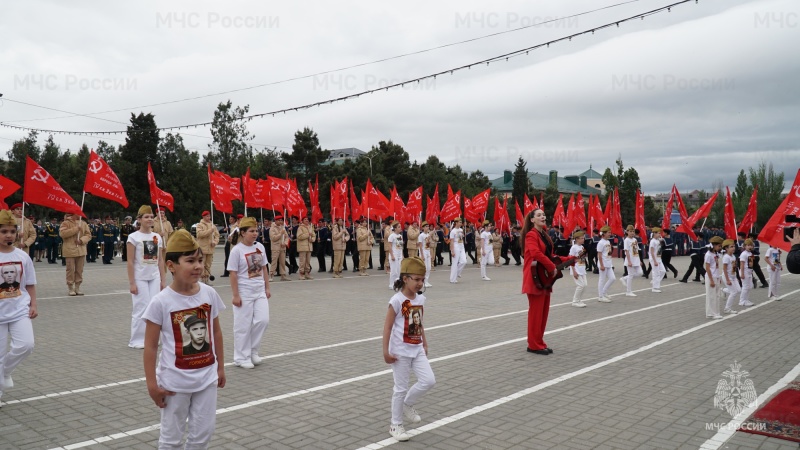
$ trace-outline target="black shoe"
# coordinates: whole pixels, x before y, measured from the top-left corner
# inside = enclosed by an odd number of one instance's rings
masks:
[[[509,265],[509,262],[506,262],[501,265]]]
[[[678,273],[676,270],[674,273],[674,278],[677,278]]]
[[[229,277],[229,274],[224,274],[222,275],[220,276],[222,277]]]
[[[382,271],[385,270],[384,267],[380,267],[376,270]]]
[[[683,283],[687,283],[687,280],[685,279],[680,279],[682,280],[678,280]]]
[[[321,269],[316,272],[321,273],[327,272],[323,269]]]
[[[693,282],[699,282],[702,280],[698,279],[694,279]]]
[[[515,266],[520,266],[521,264],[522,263],[519,262],[515,263]]]
[[[768,288],[769,286],[765,284],[763,284],[762,283],[761,288]]]
[[[599,274],[599,270],[595,270],[594,269],[593,274]]]
[[[552,349],[548,347],[544,349],[550,354],[554,353]]]
[[[527,348],[527,352],[533,353],[541,355],[549,355],[550,353],[547,349],[535,350],[533,350],[529,348]]]

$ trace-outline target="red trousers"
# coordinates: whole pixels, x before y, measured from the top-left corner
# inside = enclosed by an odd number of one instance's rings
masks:
[[[532,350],[541,350],[547,348],[547,346],[543,339],[548,317],[550,305],[550,298],[551,292],[545,292],[541,294],[527,294],[529,304],[528,319],[528,347]]]

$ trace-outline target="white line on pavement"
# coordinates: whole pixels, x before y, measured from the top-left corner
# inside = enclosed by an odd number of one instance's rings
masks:
[[[218,409],[216,414],[221,414],[303,395],[309,393],[368,379],[391,373],[391,369],[381,371],[350,378],[272,397],[265,398],[224,408]],[[578,327],[625,316],[639,312],[650,310],[702,297],[706,294],[701,294],[643,308],[567,326],[546,332],[545,334],[551,334],[572,329]],[[76,449],[145,432],[159,429],[159,425],[155,424],[150,426],[93,439],[86,441],[52,449],[50,450]],[[442,361],[483,351],[509,344],[524,341],[528,338],[524,337],[485,346],[462,352],[431,359],[431,363]],[[562,381],[563,376],[556,379]],[[711,322],[703,325],[708,326]],[[767,302],[758,306],[769,303]]]
[[[472,408],[412,430],[408,430],[407,434],[412,437],[441,427],[470,416],[496,407],[576,377],[609,365],[646,351],[710,326],[738,317],[743,313],[747,313],[775,301],[769,300],[742,311],[736,315],[729,315],[720,320],[713,320],[664,338],[623,354],[544,382],[490,402]],[[359,450],[374,450],[386,447],[398,442],[395,438],[389,438],[360,448]],[[799,289],[783,295],[779,298],[787,298],[788,295],[800,292]]]

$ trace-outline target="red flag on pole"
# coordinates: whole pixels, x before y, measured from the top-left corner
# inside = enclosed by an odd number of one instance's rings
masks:
[[[437,223],[439,219],[440,211],[441,207],[440,204],[438,188],[438,182],[437,184],[434,193],[433,197],[428,199],[427,205],[426,216],[426,220],[431,224]]]
[[[619,196],[618,187],[615,187],[614,195],[613,208],[612,214],[610,218],[610,225],[613,233],[621,237],[624,233],[622,224],[621,211],[620,200]]]
[[[748,206],[747,210],[738,228],[738,231],[741,232],[749,233],[751,229],[757,220],[757,202],[758,186],[756,186],[751,196]]]
[[[289,187],[288,179],[286,180],[270,176],[267,176],[267,180],[270,184],[270,188],[271,208],[281,210],[285,204],[285,194]]]
[[[577,220],[576,224],[585,230],[587,227],[587,219],[586,215],[584,199],[579,191],[576,200],[577,209],[576,214],[576,220]]]
[[[553,227],[562,226],[565,219],[565,215],[563,205],[563,194],[559,194],[559,199],[558,197],[556,208],[551,222]]]
[[[645,227],[644,208],[644,197],[640,190],[637,189],[636,193],[635,206],[635,229],[639,230],[643,245],[647,245],[648,241]]]
[[[75,214],[86,218],[79,205],[67,194],[56,180],[42,167],[32,159],[26,156],[26,166],[23,193],[23,201],[32,204],[48,207],[64,213]]]
[[[488,208],[490,192],[490,189],[486,189],[486,190],[476,195],[472,199],[472,208],[477,215],[481,216],[485,213]]]
[[[161,207],[164,207],[173,212],[174,202],[172,195],[158,187],[152,169],[150,162],[148,162],[148,181],[151,199],[151,202]]]
[[[665,209],[664,216],[662,220],[661,229],[665,230],[669,229],[671,222],[671,215],[673,207],[674,193],[675,192],[671,191],[670,196]]]
[[[119,203],[126,209],[129,205],[123,187],[118,177],[108,164],[91,149],[84,187],[84,192]]]
[[[761,231],[758,237],[759,241],[767,243],[773,247],[780,248],[787,252],[791,250],[791,244],[783,240],[784,230],[785,227],[797,227],[798,223],[787,223],[784,218],[788,215],[800,216],[800,170],[798,170],[795,180],[788,194],[767,223]]]
[[[461,191],[459,190],[458,192],[452,195],[449,195],[442,208],[440,215],[440,220],[443,222],[449,222],[456,218],[460,216],[461,212]],[[448,186],[449,194],[452,194],[449,184]]]
[[[730,192],[728,187],[726,185],[726,198],[724,212],[724,230],[727,238],[736,240],[737,236],[736,224],[734,211]]]
[[[1,175],[0,176],[0,209],[9,209],[8,205],[5,203],[5,199],[21,188],[18,184],[11,180]]]
[[[416,216],[420,215],[422,211],[423,191],[423,187],[421,186],[410,193],[409,192],[408,201],[406,205],[407,212]]]
[[[523,199],[524,199],[523,208],[523,212],[524,216],[526,216],[537,207],[534,204],[529,198],[525,192]],[[535,202],[535,198],[534,196],[534,200]]]
[[[689,223],[692,227],[701,219],[707,217],[716,200],[718,196],[718,192],[717,192],[708,200],[696,211],[687,219],[687,223]]]
[[[359,219],[366,212],[362,212],[361,207],[356,197],[354,189],[352,185],[352,181],[350,181],[350,202],[351,220],[354,221]]]
[[[572,193],[567,203],[567,209],[563,223],[565,236],[571,236],[572,233],[576,224],[576,220],[575,216],[576,212],[576,207],[574,195]]]
[[[295,182],[292,179],[289,183],[289,188],[286,193],[285,200],[287,211],[290,215],[300,218],[307,217],[308,209],[305,204],[304,200],[297,187]]]
[[[524,220],[524,216],[521,210],[517,201],[514,201],[515,205],[516,221],[518,226],[521,226]]]
[[[464,220],[468,223],[475,224],[481,222],[481,215],[476,212],[473,206],[473,200],[465,196],[464,203]]]
[[[230,189],[230,183],[222,178],[215,172],[213,172],[209,164],[207,168],[209,180],[210,192],[210,198],[215,208],[220,211],[231,215],[233,211],[232,200],[232,194],[228,192]],[[152,186],[151,188],[151,197],[152,195]]]

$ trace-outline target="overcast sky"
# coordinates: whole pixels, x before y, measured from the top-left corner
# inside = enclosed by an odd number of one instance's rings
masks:
[[[709,189],[716,178],[733,187],[738,172],[764,160],[773,163],[790,185],[800,164],[800,5],[796,0],[703,0],[679,5],[672,10],[534,51],[525,56],[444,76],[414,88],[396,89],[308,110],[250,121],[248,125],[257,143],[289,152],[295,130],[313,127],[324,149],[354,147],[367,151],[380,140],[394,140],[420,163],[435,153],[444,163],[498,177],[522,155],[532,172],[558,171],[561,176],[583,172],[591,166],[601,173],[621,154],[626,167],[636,167],[646,194],[665,192],[676,182],[680,190]],[[248,105],[255,114],[334,98],[454,67],[531,46],[675,2],[642,0],[569,19],[564,17],[619,3],[625,0],[529,1],[440,1],[368,2],[319,0],[298,2],[67,2],[31,1],[6,3],[0,23],[4,44],[0,49],[0,91],[4,98],[81,114],[123,109],[83,118],[0,99],[0,121],[39,128],[84,131],[124,130],[131,112],[153,112],[160,127],[210,121],[219,102]],[[505,31],[554,18],[555,22],[363,67],[226,94],[213,94],[317,73]],[[210,140],[208,127],[182,131],[187,147],[205,154]],[[99,138],[57,135],[56,142],[73,151],[83,143],[95,148]],[[28,132],[0,128],[1,154]],[[114,145],[124,143],[124,134],[101,138]],[[205,98],[156,106],[149,105],[200,96]]]

